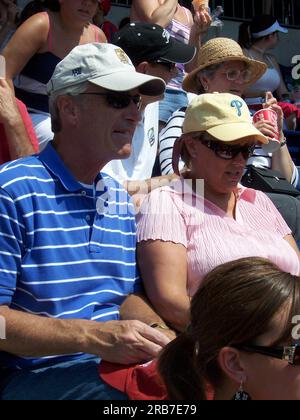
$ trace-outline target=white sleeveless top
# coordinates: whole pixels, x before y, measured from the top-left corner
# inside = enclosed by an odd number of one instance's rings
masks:
[[[261,93],[268,91],[274,92],[275,91],[279,88],[281,79],[277,69],[274,66],[272,61],[270,57],[266,57],[272,67],[268,67],[266,71],[260,79],[259,79],[253,84],[247,88],[247,93],[256,92],[260,91]],[[247,50],[247,54],[250,58],[255,59],[249,50]]]

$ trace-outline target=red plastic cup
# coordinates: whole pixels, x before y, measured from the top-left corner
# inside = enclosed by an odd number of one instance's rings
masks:
[[[253,123],[254,123],[261,120],[270,121],[273,125],[276,132],[273,138],[269,139],[269,143],[262,146],[264,150],[268,153],[272,153],[280,149],[280,134],[278,129],[277,118],[277,114],[273,109],[269,108],[264,108],[264,109],[257,111],[253,116]]]

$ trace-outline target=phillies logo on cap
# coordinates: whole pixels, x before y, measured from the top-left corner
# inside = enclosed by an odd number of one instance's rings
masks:
[[[233,100],[231,103],[231,107],[235,108],[237,112],[237,116],[238,114],[239,118],[242,114],[241,110],[243,106],[243,103],[241,101],[237,100]]]

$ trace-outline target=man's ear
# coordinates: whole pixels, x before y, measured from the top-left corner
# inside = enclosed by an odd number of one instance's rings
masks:
[[[63,120],[68,121],[68,123],[72,125],[76,124],[78,114],[79,110],[78,107],[75,102],[71,97],[67,95],[64,95],[57,98],[57,105],[60,115],[64,117]]]
[[[218,361],[219,365],[222,370],[226,375],[228,377],[233,381],[238,384],[246,381],[247,375],[242,361],[240,356],[240,352],[238,350],[231,347],[223,347],[220,351],[218,357]]]
[[[136,66],[136,71],[140,73],[147,74],[149,73],[148,68],[149,70],[149,63],[146,61],[144,61],[140,63]]]

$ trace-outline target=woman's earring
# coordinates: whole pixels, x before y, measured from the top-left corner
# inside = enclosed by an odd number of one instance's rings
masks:
[[[241,381],[239,390],[236,393],[233,398],[233,400],[251,400],[251,398],[249,394],[248,393],[244,391],[243,386],[243,381]]]
[[[208,90],[208,86],[207,85],[203,85],[203,88],[206,93]]]

